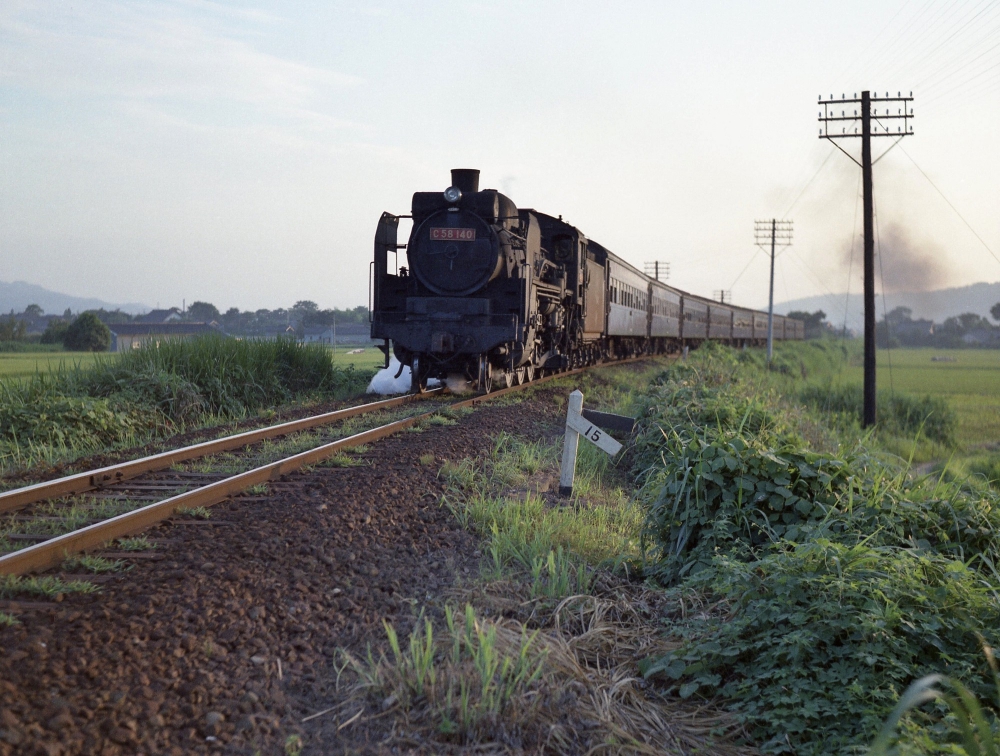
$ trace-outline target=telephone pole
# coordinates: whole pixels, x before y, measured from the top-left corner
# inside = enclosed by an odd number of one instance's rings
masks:
[[[824,107],[819,114],[819,138],[828,140],[863,169],[864,252],[864,405],[862,427],[871,427],[876,421],[876,367],[874,257],[873,165],[904,137],[913,134],[912,126],[913,110],[909,104],[913,101],[912,91],[907,97],[898,92],[894,98],[888,92],[882,97],[865,90],[859,99],[855,93],[851,99],[842,94],[839,100],[831,94],[828,101],[819,96],[818,103]],[[860,162],[838,144],[834,139],[855,138],[862,138],[862,158]],[[872,160],[871,141],[872,137],[889,137],[897,139],[878,159]],[[841,114],[837,117],[835,105],[860,105],[860,117],[857,108],[853,108],[853,116],[847,113],[847,107],[841,109]],[[831,124],[844,123],[840,134],[831,131]],[[886,105],[884,114],[877,112],[881,103]],[[858,133],[857,122],[860,118],[862,133]],[[853,123],[853,133],[848,131]],[[903,121],[893,125],[891,121]]]
[[[665,261],[646,261],[644,267],[646,275],[653,277],[657,281],[669,279],[670,263]]]
[[[767,363],[771,363],[773,352],[773,306],[775,251],[777,243],[781,243],[784,248],[791,244],[793,221],[773,219],[768,220],[755,221],[755,243],[762,248],[769,242],[770,246],[770,273],[767,346]]]

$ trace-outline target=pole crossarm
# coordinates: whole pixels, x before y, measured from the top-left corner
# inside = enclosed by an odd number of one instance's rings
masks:
[[[670,263],[666,261],[646,261],[644,264],[644,270],[646,274],[658,280],[668,280],[670,272]]]
[[[867,92],[862,92],[862,96],[849,98],[842,94],[839,100],[832,95],[825,101],[821,95],[817,103],[824,108],[819,112],[818,121],[821,125],[818,137],[828,139],[859,138],[863,136],[856,125],[851,133],[847,127],[842,128],[841,134],[831,133],[830,124],[853,122],[857,123],[864,118],[866,108],[868,118],[879,123],[881,130],[869,126],[868,137],[893,137],[913,135],[913,127],[910,122],[914,117],[913,108],[908,105],[914,99],[911,92],[908,97],[899,93],[894,97],[887,92],[885,97],[872,96]],[[902,125],[893,130],[881,121],[894,120],[902,121]],[[850,114],[847,108],[840,109],[839,116],[834,105],[857,105]],[[892,108],[886,107],[883,114],[875,103],[896,105],[894,114]]]

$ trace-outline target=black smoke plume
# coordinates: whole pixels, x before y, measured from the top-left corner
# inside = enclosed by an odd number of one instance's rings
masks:
[[[879,229],[876,237],[875,254],[875,272],[878,290],[890,293],[928,291],[945,287],[949,280],[948,268],[943,250],[937,245],[930,242],[914,240],[903,225],[892,223]],[[859,236],[853,242],[853,264],[851,264],[852,245],[848,244],[843,251],[842,264],[845,268],[850,267],[855,280],[863,274],[863,239]]]

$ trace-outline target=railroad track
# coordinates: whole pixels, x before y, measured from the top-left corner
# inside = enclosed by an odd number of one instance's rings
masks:
[[[257,486],[278,480],[289,473],[410,428],[443,410],[472,407],[500,396],[590,369],[580,368],[541,377],[527,383],[452,402],[437,404],[434,408],[318,445],[235,473],[178,469],[179,465],[258,445],[273,439],[335,425],[351,418],[448,395],[445,389],[435,389],[419,394],[401,396],[251,431],[0,493],[0,538],[17,548],[0,556],[0,575],[23,575],[55,568],[77,554],[104,549],[106,558],[143,558],[138,552],[106,552],[109,544],[140,533],[178,514],[216,505]],[[171,520],[176,524],[210,524],[208,520]]]

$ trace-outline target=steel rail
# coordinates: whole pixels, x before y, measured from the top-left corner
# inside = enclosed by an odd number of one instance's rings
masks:
[[[429,397],[443,394],[443,389],[435,389],[419,394],[410,394],[312,416],[164,452],[146,457],[27,486],[0,493],[0,513],[11,511],[39,501],[91,491],[151,472],[167,469],[178,463],[242,447],[264,440],[329,424],[361,414],[391,408]]]
[[[74,554],[98,548],[117,539],[136,534],[170,517],[180,508],[208,507],[219,503],[252,486],[273,480],[308,465],[317,463],[343,450],[379,440],[411,427],[441,411],[433,410],[349,436],[210,484],[53,538],[0,557],[0,575],[17,575],[45,570],[57,566]],[[521,385],[509,387],[449,404],[446,409],[473,407],[510,393],[583,372],[594,367],[608,367],[651,357],[647,356],[574,369],[543,377]],[[428,396],[436,391],[407,397]]]

